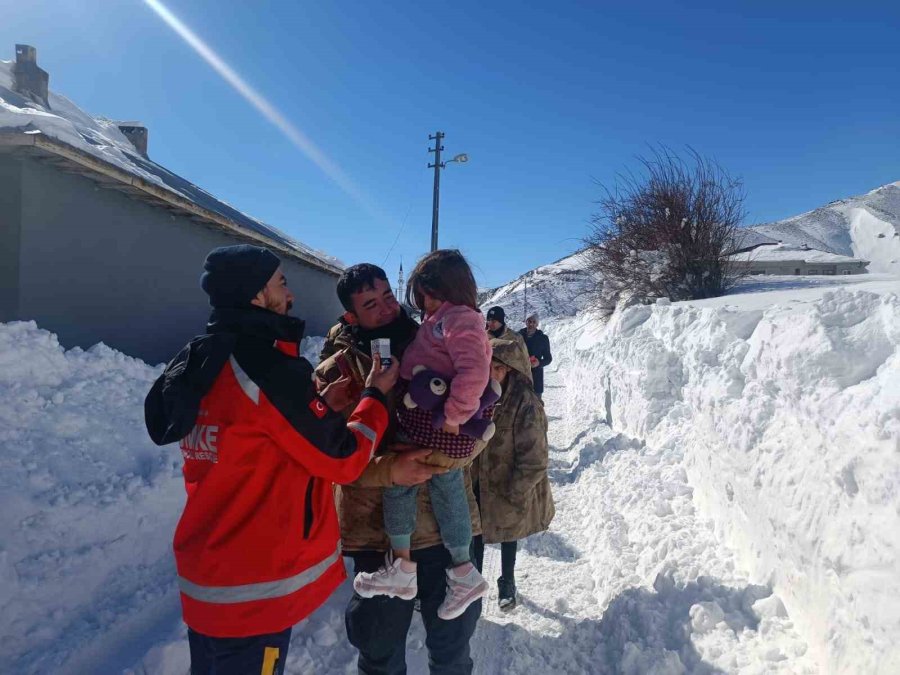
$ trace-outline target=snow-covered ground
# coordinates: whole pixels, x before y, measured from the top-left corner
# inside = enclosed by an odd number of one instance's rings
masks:
[[[614,429],[641,439],[656,449],[677,448],[699,512],[713,521],[718,536],[735,551],[737,568],[752,582],[774,589],[809,647],[809,653],[823,672],[900,672],[900,304],[900,279],[886,277],[831,286],[818,282],[810,288],[741,294],[708,301],[633,307],[616,314],[605,327],[585,315],[568,329],[573,368],[565,380],[574,393],[564,414],[568,424],[583,425],[594,411],[603,410]]]
[[[537,274],[543,290],[528,294],[542,309],[556,358],[548,373],[545,400],[551,426],[551,475],[558,512],[550,531],[522,543],[517,570],[522,603],[512,614],[501,614],[490,596],[473,643],[477,673],[900,673],[900,371],[900,279],[889,277],[751,279],[730,296],[707,301],[630,307],[604,323],[584,308],[584,278],[572,260]],[[183,500],[178,452],[153,446],[143,430],[142,399],[158,370],[102,346],[64,352],[51,335],[28,323],[0,325],[0,636],[0,672],[185,674],[189,666],[185,630],[180,620],[169,541]],[[354,673],[356,655],[346,642],[342,617],[350,589],[347,584],[296,630],[287,664],[290,673]],[[409,673],[427,672],[424,631],[417,617],[409,638]],[[525,290],[514,283],[487,299],[514,311]],[[499,574],[499,550],[490,548],[484,573],[492,582]]]

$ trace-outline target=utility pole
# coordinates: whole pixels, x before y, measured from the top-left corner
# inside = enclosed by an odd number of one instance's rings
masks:
[[[435,140],[435,148],[429,148],[429,152],[435,153],[435,160],[433,164],[428,164],[429,168],[434,168],[433,205],[431,239],[431,252],[437,250],[438,246],[439,193],[440,187],[440,170],[445,166],[441,161],[442,141],[445,135],[442,131],[438,131],[433,135],[429,135],[429,140]]]
[[[435,148],[429,148],[429,152],[435,153],[435,161],[433,164],[429,163],[427,168],[434,168],[433,208],[432,223],[431,246],[431,252],[437,250],[438,246],[438,227],[439,211],[440,171],[446,167],[448,163],[458,163],[463,164],[468,161],[468,155],[464,153],[455,156],[446,162],[441,162],[441,153],[443,149],[442,141],[445,136],[444,132],[438,131],[433,135],[429,135],[429,140],[435,140]]]
[[[527,275],[524,280],[524,291],[523,314],[523,324],[527,320],[528,312],[528,299],[527,301],[528,284]]]
[[[397,286],[397,294],[403,296],[405,292],[404,287],[404,274],[402,262],[402,258],[401,257]]]

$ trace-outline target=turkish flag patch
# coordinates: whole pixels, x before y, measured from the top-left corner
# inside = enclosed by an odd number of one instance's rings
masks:
[[[326,404],[318,397],[314,397],[310,403],[309,408],[318,419],[322,419],[327,413],[328,409]]]

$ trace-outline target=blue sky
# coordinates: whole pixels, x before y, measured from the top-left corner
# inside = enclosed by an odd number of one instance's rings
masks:
[[[15,41],[37,46],[39,64],[51,73],[51,87],[95,115],[143,121],[150,129],[150,157],[235,206],[342,260],[382,262],[393,280],[401,257],[408,271],[430,244],[432,172],[426,168],[429,132],[444,130],[446,154],[469,153],[469,164],[448,166],[441,180],[441,245],[459,247],[469,256],[481,285],[492,286],[572,252],[586,233],[599,191],[594,180],[609,183],[651,144],[697,148],[746,181],[748,224],[778,219],[900,179],[900,2],[599,3],[450,2],[227,2],[223,0],[168,0],[165,4],[339,166],[364,196],[361,200],[348,195],[231,88],[141,0],[1,0],[0,58],[12,59]]]

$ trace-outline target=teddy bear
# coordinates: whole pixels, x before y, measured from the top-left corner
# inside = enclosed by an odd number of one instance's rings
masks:
[[[413,370],[413,375],[403,400],[405,406],[410,409],[419,407],[432,413],[432,424],[435,429],[441,429],[445,421],[444,404],[449,395],[449,379],[443,375],[418,364]],[[490,379],[479,401],[479,407],[472,417],[458,428],[460,433],[486,442],[492,438],[495,432],[495,423],[482,417],[484,410],[498,401],[502,392],[501,385],[495,379]]]

